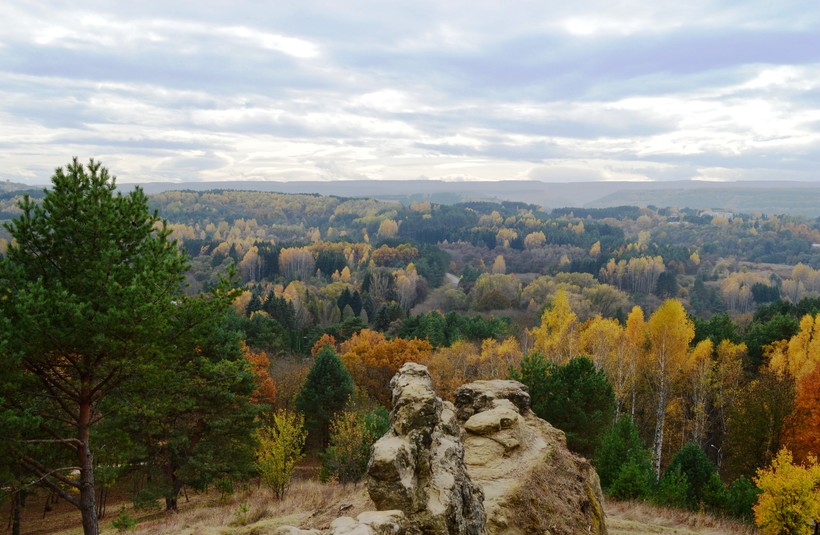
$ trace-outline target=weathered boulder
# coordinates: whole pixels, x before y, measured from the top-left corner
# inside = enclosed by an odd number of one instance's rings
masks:
[[[607,534],[602,506],[603,499],[597,474],[587,460],[573,454],[567,449],[564,433],[537,417],[530,409],[530,398],[526,386],[515,381],[479,381],[462,386],[455,393],[456,413],[465,430],[464,445],[464,459],[470,479],[483,488],[486,523],[483,533],[513,535],[536,534]]]
[[[407,362],[391,381],[393,407],[390,430],[373,447],[367,477],[368,491],[378,510],[399,509],[407,516],[407,535],[479,535],[484,525],[483,495],[481,489],[472,482],[465,469],[462,433],[453,404],[438,398],[433,390],[431,377],[425,366]]]
[[[355,520],[349,517],[342,517],[335,520],[331,523],[331,535],[405,535],[406,531],[405,527],[407,522],[404,514],[398,510],[389,510],[387,511],[369,511],[361,513]]]

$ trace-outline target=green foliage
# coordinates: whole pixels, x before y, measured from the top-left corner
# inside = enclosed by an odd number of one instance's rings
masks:
[[[610,429],[606,431],[595,454],[595,464],[601,483],[602,488],[609,489],[620,474],[622,467],[634,457],[639,456],[646,452],[639,435],[637,427],[629,416],[621,416]]]
[[[519,370],[511,369],[511,378],[519,381],[528,386],[532,402],[532,409],[539,416],[565,432],[569,448],[585,456],[591,456],[599,445],[602,437],[614,417],[616,405],[612,387],[602,370],[596,370],[592,361],[585,357],[573,358],[564,365],[548,362],[539,353],[531,353],[523,358]]]
[[[157,360],[157,366],[143,374],[140,382],[126,385],[116,403],[106,404],[111,409],[102,429],[110,435],[124,434],[127,440],[119,440],[120,448],[128,455],[127,462],[146,472],[150,483],[146,489],[165,498],[166,508],[175,510],[177,497],[184,485],[202,489],[218,478],[243,478],[253,473],[253,436],[256,418],[262,408],[251,405],[251,395],[255,387],[255,378],[248,362],[245,358],[238,333],[226,329],[219,316],[215,316],[210,303],[204,303],[194,316],[204,314],[212,317],[207,321],[199,321],[195,327],[179,328],[188,335],[178,337],[176,346]]]
[[[122,506],[119,513],[112,521],[112,526],[116,529],[118,533],[123,533],[135,530],[138,523],[137,519],[131,515],[125,510],[125,506]]]
[[[695,326],[695,338],[692,343],[695,345],[701,341],[706,339],[710,339],[716,348],[722,340],[729,340],[736,343],[740,341],[740,336],[738,335],[737,328],[729,315],[725,313],[716,314],[708,319],[704,319],[696,317],[691,318]]]
[[[304,417],[298,413],[289,412],[283,409],[275,412],[270,416],[269,424],[260,428],[257,432],[256,466],[265,485],[272,489],[277,498],[283,497],[291,481],[296,463],[304,457],[302,452],[307,435],[304,429]]]
[[[444,315],[437,311],[409,317],[403,321],[397,333],[401,337],[408,339],[416,338],[428,340],[433,347],[449,346],[461,339],[478,342],[491,338],[498,340],[508,336],[511,328],[509,318],[470,316],[452,311]]]
[[[730,479],[745,475],[749,477],[755,474],[756,469],[766,464],[775,454],[781,446],[783,427],[794,406],[794,380],[786,376],[781,378],[769,371],[762,371],[759,376],[744,387],[729,412],[728,429],[722,446],[726,454],[722,467],[723,475]]]
[[[321,447],[328,443],[330,424],[335,414],[343,409],[353,392],[354,384],[352,378],[339,357],[331,348],[326,346],[316,357],[302,389],[296,399],[296,408],[305,415],[305,426],[313,442]]]
[[[678,470],[685,478],[687,484],[684,505],[693,510],[699,509],[704,499],[704,491],[706,487],[717,473],[716,467],[696,443],[688,443],[674,456],[664,476],[666,480],[666,473],[672,473]]]
[[[66,168],[56,170],[50,187],[39,204],[26,196],[20,204],[22,215],[4,226],[14,239],[0,265],[0,345],[0,368],[19,381],[9,391],[16,399],[7,399],[7,407],[19,416],[24,413],[44,416],[36,431],[39,439],[59,439],[55,446],[36,452],[36,462],[26,461],[27,470],[83,512],[84,529],[88,532],[96,531],[92,456],[101,446],[93,435],[103,416],[103,403],[118,409],[116,393],[128,382],[139,382],[181,333],[175,332],[178,318],[188,316],[190,300],[180,298],[187,263],[158,216],[149,212],[145,195],[139,187],[127,195],[117,192],[114,181],[107,170],[93,160],[85,167],[75,159]],[[74,466],[80,467],[80,498],[66,492],[54,482],[55,467]]]
[[[389,429],[389,414],[384,407],[380,406],[370,412],[356,411],[345,411],[337,414],[331,425],[330,443],[322,456],[323,464],[320,476],[323,481],[333,478],[344,484],[357,482],[361,480],[366,471],[372,445]]]
[[[653,500],[660,505],[683,508],[688,506],[688,502],[689,484],[686,476],[683,472],[680,465],[667,468],[660,480],[656,491],[653,496]]]
[[[650,455],[646,450],[632,452],[621,466],[616,476],[609,487],[608,492],[614,498],[623,500],[632,499],[642,499],[650,497],[655,489],[655,476]]]
[[[726,491],[723,510],[730,515],[743,520],[751,521],[753,518],[753,507],[757,501],[760,491],[748,478],[741,476],[733,482],[731,486]]]

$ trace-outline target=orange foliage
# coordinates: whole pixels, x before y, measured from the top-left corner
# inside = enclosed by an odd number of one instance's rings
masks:
[[[797,384],[794,410],[786,425],[784,442],[786,447],[790,448],[798,461],[805,461],[810,456],[817,456],[820,451],[820,388],[816,385],[820,384],[820,365],[817,365],[812,372],[807,375]]]
[[[383,334],[365,328],[341,345],[340,350],[343,362],[357,384],[371,397],[386,407],[391,407],[391,393],[389,387],[390,380],[404,363],[412,361],[422,363],[426,361],[432,348],[428,341],[419,339],[407,340],[399,338],[391,340],[386,339]]]
[[[257,405],[265,404],[274,405],[277,400],[277,392],[276,385],[269,373],[270,365],[270,360],[265,352],[255,352],[244,346],[244,357],[249,363],[254,374],[256,387],[251,395],[251,402]]]
[[[428,366],[434,381],[435,389],[440,396],[446,399],[452,399],[455,389],[464,384],[478,380],[485,380],[506,378],[511,366],[518,366],[523,356],[519,342],[514,338],[509,338],[501,343],[493,339],[485,339],[479,348],[477,344],[462,340],[458,340],[449,347],[438,348],[429,358]]]
[[[330,346],[335,352],[338,352],[338,345],[335,337],[331,335],[326,333],[321,336],[313,346],[311,349],[311,356],[316,357],[321,350],[326,346]]]

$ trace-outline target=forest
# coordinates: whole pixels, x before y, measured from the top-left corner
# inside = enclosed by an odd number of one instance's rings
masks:
[[[55,174],[47,191],[0,193],[0,324],[0,436],[0,497],[8,506],[17,534],[28,494],[46,492],[77,507],[85,533],[98,533],[108,489],[127,481],[135,508],[176,510],[187,490],[229,493],[255,478],[284,496],[296,466],[305,456],[319,460],[321,479],[355,483],[363,477],[371,445],[386,430],[391,402],[388,382],[406,361],[427,365],[440,395],[450,397],[459,385],[481,379],[517,379],[529,387],[534,412],[565,432],[570,449],[592,460],[607,496],[712,512],[756,523],[765,533],[804,532],[819,517],[820,383],[820,221],[806,217],[669,207],[545,208],[520,202],[410,203],[365,198],[227,190],[122,193],[104,166],[74,162]],[[135,520],[123,511],[115,520],[129,530]]]

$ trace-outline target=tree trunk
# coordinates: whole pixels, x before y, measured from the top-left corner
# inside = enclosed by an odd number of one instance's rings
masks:
[[[80,471],[80,497],[79,501],[84,535],[99,535],[99,526],[96,507],[96,497],[94,481],[93,460],[89,441],[90,437],[91,407],[90,403],[86,402],[80,405],[78,424],[79,437],[78,456]]]
[[[665,388],[661,387],[659,390],[659,396],[656,414],[656,426],[654,438],[654,451],[653,460],[656,476],[656,478],[660,479],[661,461],[663,446],[663,442],[665,418],[665,401],[666,393]]]
[[[165,497],[166,511],[172,511],[176,512],[178,509],[178,497],[184,485],[177,475],[177,466],[170,462],[168,462],[165,467],[166,477],[167,482],[170,484],[170,494]]]
[[[20,535],[21,531],[21,510],[23,506],[23,498],[21,490],[15,490],[13,498],[12,523],[11,530],[13,535]]]

